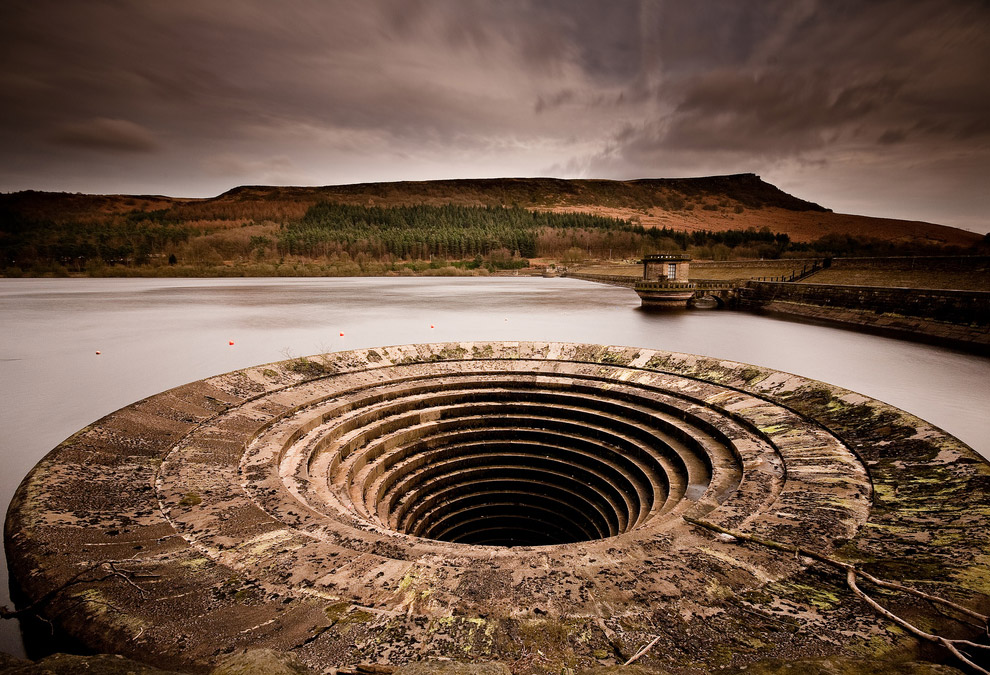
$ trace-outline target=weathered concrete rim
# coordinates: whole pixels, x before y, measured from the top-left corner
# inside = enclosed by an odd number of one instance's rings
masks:
[[[390,382],[389,374],[414,373],[419,380],[470,372],[490,378],[580,378],[603,395],[636,386],[681,399],[697,419],[747,429],[773,451],[742,453],[743,480],[760,489],[697,507],[724,524],[808,544],[882,567],[888,557],[920,561],[925,584],[951,588],[958,598],[987,602],[988,465],[957,440],[892,406],[833,386],[754,366],[690,355],[625,347],[555,343],[477,342],[397,346],[344,352],[259,366],[195,382],[137,402],[87,427],[52,451],[23,481],[8,513],[6,535],[12,573],[29,599],[41,598],[93,561],[117,559],[136,575],[129,584],[117,576],[80,584],[58,595],[45,612],[63,628],[100,650],[118,651],[166,665],[211,663],[227,648],[250,645],[294,651],[318,668],[381,658],[397,663],[419,655],[458,656],[494,643],[503,630],[550,615],[594,627],[585,648],[566,643],[555,647],[594,662],[594,640],[639,643],[658,607],[677,607],[688,614],[684,630],[713,628],[712,641],[726,634],[717,624],[735,610],[723,599],[758,592],[771,598],[768,613],[787,603],[802,603],[804,565],[716,539],[672,517],[653,530],[649,526],[586,542],[510,549],[438,542],[380,528],[363,517],[348,521],[307,513],[278,468],[294,443],[286,444],[318,400]],[[847,649],[879,639],[875,628],[844,629],[842,641],[788,636],[795,650]],[[805,603],[801,616],[826,637],[845,605],[837,600],[834,609]],[[275,464],[245,462],[246,452],[267,434],[282,435],[271,451]],[[483,632],[449,632],[451,626],[486,626]],[[937,541],[952,534],[951,556]],[[903,639],[886,635],[884,645],[903,644]],[[277,509],[256,508],[265,500]]]

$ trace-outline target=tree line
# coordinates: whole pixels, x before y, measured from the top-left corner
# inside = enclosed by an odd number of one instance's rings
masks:
[[[455,260],[490,255],[493,251],[507,250],[517,257],[559,257],[572,247],[585,251],[588,257],[633,257],[672,248],[686,250],[692,246],[761,247],[765,257],[776,257],[790,244],[788,235],[767,230],[681,231],[670,228],[646,228],[630,221],[582,213],[533,211],[519,207],[415,206],[377,207],[355,206],[324,202],[312,206],[300,221],[286,225],[279,235],[279,247],[289,254],[319,257],[345,252],[352,256],[363,254],[379,259],[388,256],[400,259],[436,257]]]
[[[598,227],[608,227],[607,219],[579,214],[580,218],[542,218],[540,214],[520,208],[447,206],[420,206],[370,207],[321,202],[311,207],[300,221],[287,225],[279,234],[279,246],[289,254],[319,257],[345,251],[352,257],[362,253],[378,260],[388,255],[398,259],[427,259],[434,257],[456,260],[488,255],[497,250],[504,249],[511,251],[518,257],[533,257],[537,255],[536,232],[542,221],[586,222]]]
[[[0,264],[5,268],[18,267],[27,270],[34,266],[62,266],[71,271],[82,271],[88,262],[97,261],[109,265],[145,265],[155,258],[167,255],[199,233],[196,229],[173,220],[159,220],[153,217],[97,222],[74,221],[58,222],[48,219],[33,220],[8,211],[0,213]]]
[[[787,234],[749,228],[718,231],[645,227],[637,222],[585,213],[530,210],[516,206],[359,206],[324,201],[276,221],[235,218],[204,220],[174,208],[149,211],[139,210],[86,220],[31,219],[14,210],[0,210],[0,272],[8,276],[100,272],[107,268],[158,269],[179,265],[188,272],[227,265],[260,265],[258,274],[285,263],[320,266],[331,273],[364,274],[404,271],[423,272],[423,260],[433,269],[509,269],[527,265],[530,258],[538,257],[570,263],[588,259],[631,259],[652,253],[683,250],[700,259],[760,258],[771,259],[783,256],[908,255],[957,252],[841,235],[829,235],[809,244],[791,242]]]

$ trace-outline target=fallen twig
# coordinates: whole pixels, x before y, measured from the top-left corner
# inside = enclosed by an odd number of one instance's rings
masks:
[[[49,591],[33,602],[23,608],[12,610],[5,606],[0,606],[0,619],[10,619],[17,618],[31,614],[40,617],[35,611],[39,607],[48,603],[57,595],[71,586],[84,583],[96,583],[107,580],[112,577],[119,578],[137,590],[144,599],[146,591],[133,581],[133,577],[146,578],[151,578],[158,575],[139,575],[135,572],[119,569],[115,564],[123,561],[105,560],[88,566],[71,577],[61,585]],[[89,574],[104,567],[108,569],[109,573],[96,577],[84,578]]]
[[[623,664],[625,666],[629,665],[633,663],[649,651],[660,639],[663,635],[658,635],[648,644],[644,647],[632,657]]]

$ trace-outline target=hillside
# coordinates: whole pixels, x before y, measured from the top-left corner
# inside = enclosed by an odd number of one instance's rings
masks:
[[[923,241],[964,247],[982,239],[975,233],[937,224],[834,213],[820,205],[791,196],[752,173],[699,178],[643,179],[626,181],[535,178],[472,179],[358,184],[320,187],[241,186],[213,198],[189,199],[142,195],[90,195],[31,191],[0,195],[0,211],[13,211],[30,217],[56,220],[100,218],[107,215],[167,209],[183,220],[243,222],[262,219],[278,220],[300,218],[313,203],[325,200],[337,203],[376,206],[417,205],[511,206],[560,212],[583,212],[638,222],[647,227],[658,226],[689,230],[724,230],[768,227],[771,231],[788,234],[792,241],[807,242],[829,234],[866,235],[888,241]]]
[[[394,272],[397,260],[473,260],[497,257],[563,259],[565,252],[590,258],[633,257],[653,250],[686,249],[697,257],[778,257],[793,251],[809,255],[849,254],[853,240],[908,253],[945,246],[967,251],[984,239],[978,234],[936,224],[840,214],[788,194],[751,173],[700,178],[648,179],[624,181],[517,178],[378,183],[320,187],[242,186],[207,200],[145,195],[97,195],[27,192],[0,195],[0,268],[6,275],[47,273],[49,268],[81,273],[92,263],[131,267],[164,264],[195,266],[245,263],[357,263],[365,274],[368,261],[385,264],[369,273]],[[338,210],[314,221],[313,210],[336,204]],[[409,221],[417,224],[401,238],[397,233]],[[275,273],[259,269],[243,273]],[[358,273],[351,267],[341,273]]]

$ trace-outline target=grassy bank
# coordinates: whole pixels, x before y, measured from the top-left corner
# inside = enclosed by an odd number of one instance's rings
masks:
[[[64,267],[33,268],[26,273],[7,268],[5,276],[11,278],[25,277],[60,278],[78,277],[103,278],[181,278],[204,277],[208,278],[237,277],[370,277],[392,276],[401,277],[426,276],[487,276],[505,270],[470,264],[474,261],[443,262],[411,261],[397,264],[373,263],[349,263],[343,264],[304,262],[262,263],[238,263],[207,265],[140,265],[136,266],[110,265],[90,267],[81,272],[72,272]]]
[[[811,283],[846,285],[896,287],[927,289],[947,289],[981,291],[990,291],[990,272],[976,273],[969,271],[938,270],[933,272],[921,270],[834,269],[827,269],[816,273],[804,281]]]

